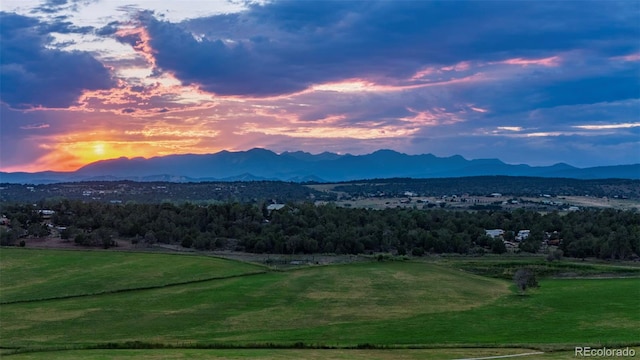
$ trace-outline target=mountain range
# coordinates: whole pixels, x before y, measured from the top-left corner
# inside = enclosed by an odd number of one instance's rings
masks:
[[[447,157],[438,157],[431,154],[409,155],[390,150],[381,150],[365,155],[338,154],[326,152],[316,155],[300,151],[278,154],[266,149],[255,148],[247,151],[230,152],[224,151],[212,154],[196,154],[174,155],[150,158],[119,158],[94,162],[72,172],[57,172],[49,171],[32,173],[18,172],[10,173],[0,172],[0,183],[10,183],[39,184],[60,182],[126,180],[143,181],[164,181],[181,182],[275,180],[302,182],[312,181],[321,182],[334,182],[364,179],[401,177],[418,178],[434,178],[494,175],[573,178],[580,179],[596,179],[611,178],[640,179],[640,164],[579,168],[563,163],[547,166],[511,165],[496,159],[482,159],[468,160],[458,155]]]

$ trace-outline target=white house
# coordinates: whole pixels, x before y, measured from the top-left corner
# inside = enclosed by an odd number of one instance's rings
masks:
[[[500,237],[504,236],[505,231],[501,229],[491,229],[489,230],[485,230],[486,235],[490,236],[493,238]]]
[[[271,204],[267,206],[267,210],[269,211],[278,210],[282,209],[285,205],[286,204],[282,204],[274,203],[276,204]]]
[[[528,238],[530,234],[530,230],[519,230],[517,235],[516,236],[516,241],[523,241]]]
[[[38,210],[38,212],[42,217],[43,219],[47,219],[51,218],[52,215],[56,213],[55,212],[54,210]]]

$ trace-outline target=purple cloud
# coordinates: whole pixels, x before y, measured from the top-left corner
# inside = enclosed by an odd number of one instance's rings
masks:
[[[141,13],[139,20],[148,32],[157,66],[173,73],[185,84],[197,84],[204,90],[224,95],[270,96],[298,92],[314,84],[353,78],[366,78],[381,83],[406,79],[427,65],[445,66],[464,61],[490,62],[519,57],[545,57],[586,48],[597,56],[625,55],[637,51],[640,32],[636,18],[625,13],[638,7],[629,2],[595,2],[573,3],[469,1],[428,2],[420,1],[384,2],[279,1],[261,5],[253,5],[245,12],[193,20],[177,24],[159,20],[148,12]],[[628,89],[621,96],[628,96]]]
[[[0,31],[2,35],[0,47],[0,94],[3,102],[14,108],[27,108],[40,107],[63,108],[73,105],[84,90],[108,89],[116,85],[108,69],[88,52],[78,51],[61,51],[49,46],[52,39],[47,33],[49,26],[36,19],[6,12],[0,12]]]

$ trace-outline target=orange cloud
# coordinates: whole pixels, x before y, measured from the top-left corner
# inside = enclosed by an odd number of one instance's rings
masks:
[[[130,24],[126,26],[121,26],[116,33],[115,32],[116,37],[130,39],[137,38],[135,42],[131,43],[131,45],[135,51],[142,55],[147,61],[150,64],[154,67],[156,67],[156,61],[154,56],[155,50],[151,47],[150,42],[151,38],[148,32],[144,27],[135,25],[134,24]]]

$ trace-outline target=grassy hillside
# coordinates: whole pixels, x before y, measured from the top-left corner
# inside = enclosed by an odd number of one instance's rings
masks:
[[[3,304],[0,313],[0,346],[7,348],[52,348],[81,347],[138,341],[166,346],[250,346],[256,344],[355,346],[362,344],[394,346],[454,346],[567,348],[571,346],[637,344],[640,337],[640,283],[637,278],[543,280],[539,289],[525,296],[517,295],[509,281],[470,274],[451,267],[415,262],[378,262],[308,268],[212,280],[158,288],[52,300]],[[129,253],[129,268],[134,269],[150,260],[162,272],[172,263],[175,279],[181,279],[181,262],[200,264],[212,260],[220,274],[237,274],[258,269],[252,265],[201,257]],[[41,269],[42,277],[63,283],[73,283],[72,278],[58,279],[53,275],[64,271],[66,262],[88,254],[81,252],[43,252],[39,261],[50,265]],[[95,253],[109,260],[95,260],[98,265],[86,264],[83,270],[88,277],[105,273],[104,264],[116,261],[123,254],[108,252]],[[20,290],[23,297],[34,292],[48,297],[41,284],[31,282]],[[14,276],[19,276],[19,269],[32,263],[28,256],[19,265],[18,256],[13,257]],[[158,281],[157,276],[140,276],[135,284],[141,286]],[[6,286],[4,272],[0,280],[0,289],[16,287]],[[110,288],[109,280],[103,278],[102,288]],[[93,291],[94,287],[77,290]],[[49,287],[56,294],[57,287]],[[192,272],[185,270],[182,277]]]
[[[265,268],[255,265],[215,258],[198,256],[166,254],[89,251],[40,250],[12,248],[1,248],[0,253],[0,303],[54,298],[119,291],[125,289],[158,286],[258,272],[263,272]]]

